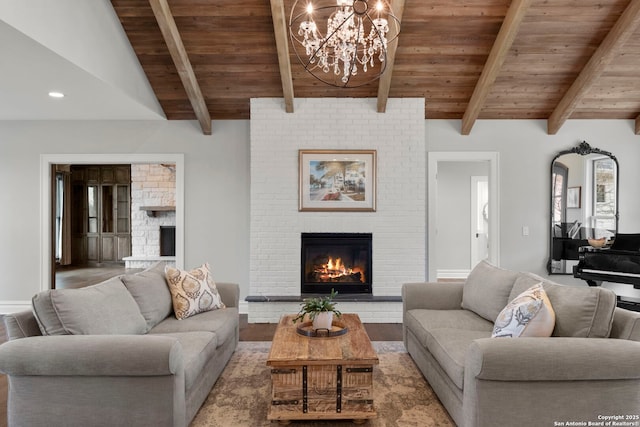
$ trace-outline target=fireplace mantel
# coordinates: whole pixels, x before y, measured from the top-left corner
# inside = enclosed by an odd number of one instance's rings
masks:
[[[175,212],[176,208],[175,206],[141,206],[139,209],[146,212],[149,217],[156,217],[158,213],[163,212]]]

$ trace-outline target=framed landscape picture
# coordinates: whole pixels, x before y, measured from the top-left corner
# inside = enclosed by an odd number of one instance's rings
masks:
[[[299,150],[299,211],[368,211],[372,212],[376,210],[376,150]]]

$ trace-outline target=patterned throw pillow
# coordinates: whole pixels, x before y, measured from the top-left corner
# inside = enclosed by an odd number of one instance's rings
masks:
[[[495,322],[492,337],[550,337],[553,331],[555,324],[555,314],[548,297],[541,283],[538,283],[520,294],[511,301],[501,312],[498,316]]]
[[[221,308],[225,308],[211,274],[208,263],[204,263],[201,267],[188,271],[180,270],[170,266],[165,266],[165,274],[172,298],[173,306],[176,318],[181,320],[202,312],[208,311]]]

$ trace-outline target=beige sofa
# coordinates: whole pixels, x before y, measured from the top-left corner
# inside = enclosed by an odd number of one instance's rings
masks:
[[[520,273],[501,269],[482,261],[471,273],[465,283],[409,283],[403,285],[403,329],[406,348],[455,422],[463,427],[522,426],[552,426],[569,421],[589,423],[606,421],[602,417],[620,415],[638,421],[640,414],[640,313],[616,308],[616,296],[608,289],[559,285],[529,273]],[[521,292],[541,281],[556,315],[555,327],[550,338],[491,338],[494,322],[502,309]]]
[[[8,375],[9,384],[8,405],[8,425],[15,426],[186,426],[194,417],[236,348],[239,339],[238,284],[217,283],[217,288],[226,308],[201,313],[179,321],[173,314],[171,296],[164,278],[164,266],[159,264],[141,273],[113,278],[97,285],[75,290],[44,291],[33,298],[33,310],[5,316],[5,324],[10,341],[0,346],[0,371]]]

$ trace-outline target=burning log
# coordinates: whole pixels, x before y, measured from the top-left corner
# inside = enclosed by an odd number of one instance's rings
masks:
[[[340,272],[334,272],[336,273],[321,271],[315,271],[311,273],[311,281],[316,282],[362,282],[362,274],[358,272],[347,273],[347,274]]]
[[[365,280],[364,276],[360,268],[347,268],[339,257],[335,261],[331,258],[329,258],[327,264],[323,264],[319,266],[314,267],[313,271],[309,274],[309,279],[314,282],[364,282]]]

